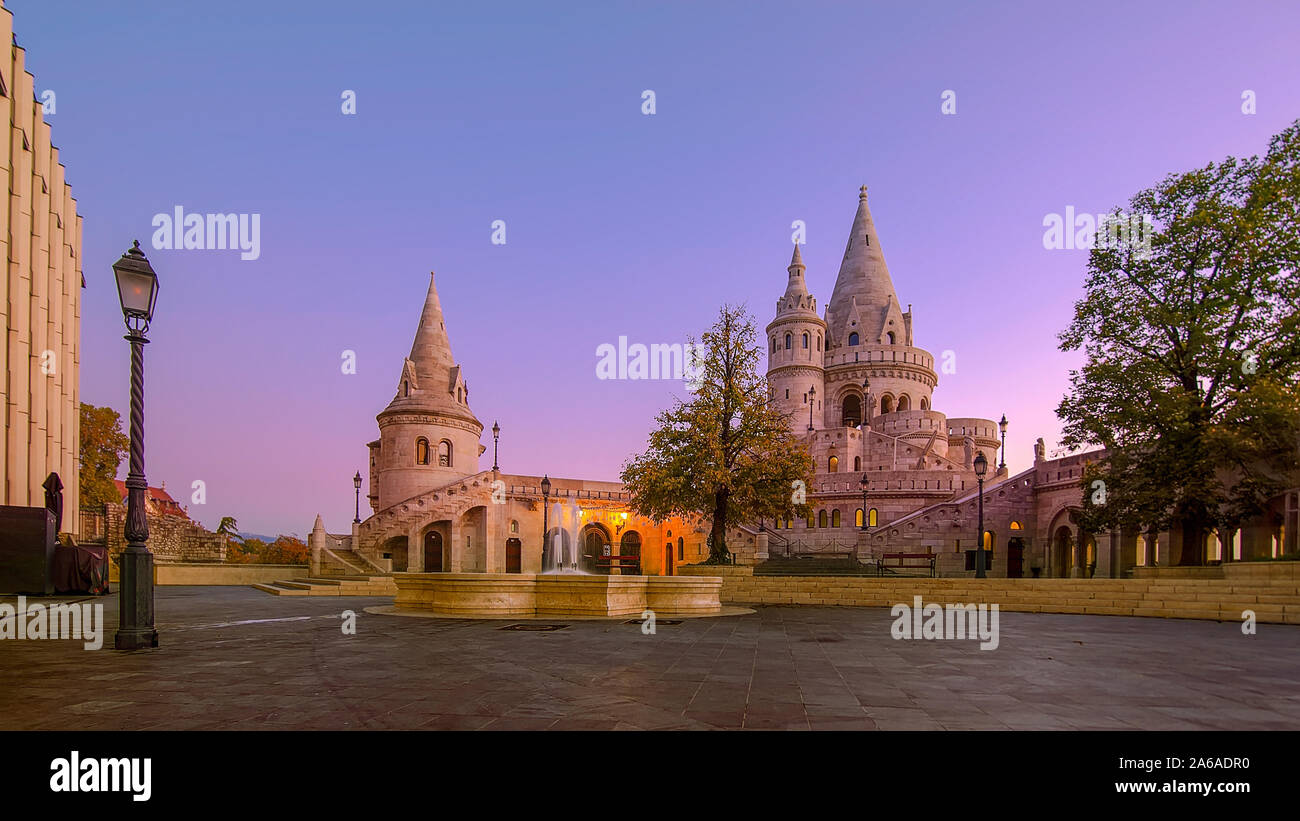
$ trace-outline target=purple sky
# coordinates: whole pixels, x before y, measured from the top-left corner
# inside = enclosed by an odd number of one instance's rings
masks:
[[[150,245],[152,216],[173,210],[261,214],[261,258],[242,262],[237,251],[147,251],[163,283],[147,354],[148,472],[207,526],[233,514],[245,531],[306,533],[318,511],[331,531],[346,531],[353,511],[352,473],[363,469],[377,414],[392,397],[418,318],[430,269],[436,272],[452,344],[486,428],[499,419],[503,470],[613,480],[678,387],[669,382],[597,381],[595,348],[603,342],[678,342],[709,325],[721,302],[746,302],[762,328],[785,286],[792,220],[807,222],[808,287],[826,305],[863,182],[901,302],[913,304],[917,346],[957,354],[957,374],[940,377],[934,407],[952,416],[1009,417],[1009,465],[1027,468],[1037,436],[1054,448],[1060,429],[1054,413],[1075,359],[1055,350],[1082,283],[1087,252],[1042,248],[1045,214],[1110,210],[1168,173],[1266,149],[1267,138],[1300,114],[1300,5],[1286,3],[898,4],[605,3],[484,5],[365,2],[84,3],[71,0],[7,0],[38,91],[55,90],[58,110],[47,116],[85,220],[82,400],[127,411],[128,354],[110,266],[135,237]],[[339,112],[343,89],[357,91],[357,115]],[[940,114],[943,90],[957,92],[957,115]],[[490,224],[506,220],[507,245],[492,245]],[[193,480],[206,482],[207,504],[189,504]],[[641,114],[642,90],[657,92],[657,114]],[[341,374],[343,350],[357,352],[358,374]],[[1255,91],[1258,114],[1241,113],[1243,90]]]

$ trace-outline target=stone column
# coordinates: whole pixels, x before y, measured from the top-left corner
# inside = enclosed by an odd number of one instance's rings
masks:
[[[1082,531],[1077,528],[1071,528],[1072,539],[1071,562],[1069,577],[1073,579],[1082,578],[1084,573],[1083,566],[1085,562],[1083,555],[1085,549]]]
[[[1115,578],[1115,569],[1119,563],[1115,554],[1118,549],[1118,536],[1114,530],[1099,534],[1095,537],[1097,556],[1097,563],[1094,577],[1103,578]]]
[[[505,573],[505,541],[508,537],[508,527],[506,521],[506,504],[491,502],[487,506],[485,517],[485,531],[486,535],[485,556],[485,573]]]
[[[412,573],[425,572],[422,533],[422,527],[417,524],[410,527],[407,536],[407,571]]]
[[[756,545],[754,558],[756,562],[762,562],[767,560],[769,556],[768,547],[769,549],[769,536],[766,530],[760,530],[755,539]]]
[[[449,572],[458,573],[464,572],[464,540],[467,530],[462,521],[462,516],[452,520],[450,528],[450,543],[448,551],[449,555]]]

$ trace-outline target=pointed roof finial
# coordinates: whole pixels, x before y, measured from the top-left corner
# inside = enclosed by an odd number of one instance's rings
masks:
[[[789,267],[799,266],[804,268],[804,264],[802,260],[800,249],[800,245],[796,240],[794,247],[791,262]]]
[[[860,187],[860,194],[859,196],[861,200],[867,199],[867,193],[868,189],[865,184]]]

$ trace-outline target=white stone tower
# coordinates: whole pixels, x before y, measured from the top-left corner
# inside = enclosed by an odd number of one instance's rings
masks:
[[[432,271],[426,298],[409,357],[404,360],[394,399],[377,417],[381,438],[370,444],[370,500],[373,510],[381,510],[438,486],[479,472],[479,458],[484,448],[478,443],[484,426],[470,410],[467,385],[452,354]]]
[[[805,280],[805,269],[797,242],[788,269],[788,283],[784,295],[777,300],[775,319],[766,328],[768,355],[767,379],[777,406],[791,415],[792,431],[807,431],[810,415],[815,429],[823,426],[824,380],[823,354],[827,337],[826,322],[817,314],[816,299],[808,291]]]
[[[826,315],[827,345],[825,356],[826,416],[827,428],[868,421],[879,415],[907,411],[930,410],[937,379],[932,354],[913,345],[911,308],[904,312],[900,306],[867,202],[867,188],[861,187],[858,206]],[[864,380],[869,380],[869,397],[863,390]]]

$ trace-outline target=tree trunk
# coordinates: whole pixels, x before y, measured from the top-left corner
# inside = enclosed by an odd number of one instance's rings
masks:
[[[728,562],[728,552],[725,539],[725,534],[728,494],[726,490],[719,490],[715,495],[715,503],[711,531],[711,544],[708,564],[723,564]]]

